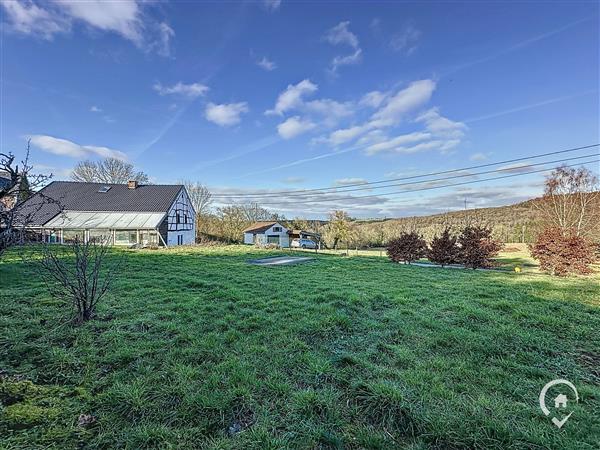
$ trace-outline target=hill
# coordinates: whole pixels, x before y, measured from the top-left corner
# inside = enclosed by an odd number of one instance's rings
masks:
[[[504,242],[532,242],[542,226],[543,216],[541,209],[541,198],[537,198],[511,205],[497,207],[470,209],[426,216],[419,216],[400,218],[357,222],[357,227],[360,238],[366,245],[373,245],[382,244],[391,237],[408,230],[415,230],[422,234],[426,239],[430,239],[438,233],[447,225],[453,228],[458,228],[467,223],[476,223],[492,227],[495,238]],[[596,196],[595,210],[600,212],[600,196]],[[600,238],[600,226],[593,236]]]

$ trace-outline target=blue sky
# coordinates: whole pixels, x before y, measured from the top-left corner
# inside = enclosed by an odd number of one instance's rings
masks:
[[[599,142],[599,4],[595,2],[410,2],[155,2],[37,2],[2,1],[1,148],[20,153],[30,137],[36,168],[53,171],[56,179],[66,179],[76,161],[110,155],[126,159],[161,184],[187,179],[206,183],[216,195],[244,190],[263,192],[336,186],[464,167]],[[376,217],[439,212],[463,207],[465,197],[471,207],[506,204],[539,194],[543,175],[531,175],[464,186],[376,197],[393,189],[301,198],[270,197],[263,204],[288,216],[322,217],[332,208],[344,208],[357,217]],[[588,166],[598,172],[598,163]]]

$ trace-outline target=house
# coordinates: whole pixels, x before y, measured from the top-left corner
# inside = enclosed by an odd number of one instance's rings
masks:
[[[555,408],[566,408],[568,399],[567,399],[566,395],[562,394],[558,394],[554,400],[555,406]]]
[[[45,242],[67,243],[75,240],[108,239],[111,244],[126,246],[169,246],[193,244],[195,242],[196,214],[184,185],[144,185],[132,180],[125,184],[114,184],[58,181],[54,181],[29,198],[19,209],[18,216],[21,225]]]
[[[243,230],[245,244],[257,244],[261,245],[270,244],[274,244],[280,247],[285,248],[289,247],[290,242],[288,234],[288,229],[276,221],[264,221],[260,222],[256,222],[250,226]]]

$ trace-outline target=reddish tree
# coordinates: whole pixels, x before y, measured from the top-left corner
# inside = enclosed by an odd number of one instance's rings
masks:
[[[414,261],[426,256],[427,252],[427,246],[425,240],[420,235],[415,232],[408,233],[403,233],[397,238],[390,241],[387,246],[387,252],[388,256],[392,261],[397,262],[403,261],[409,264]]]
[[[536,242],[530,246],[530,250],[533,257],[540,262],[540,269],[553,275],[564,276],[570,273],[587,274],[592,272],[589,266],[594,260],[594,245],[583,237],[578,235],[576,229],[570,229],[566,230],[554,227],[556,228],[548,228],[538,235]]]
[[[434,237],[430,245],[430,248],[428,252],[428,257],[431,262],[439,264],[443,267],[446,265],[458,262],[459,256],[459,250],[456,236],[452,235],[449,228],[445,228],[441,235]]]
[[[466,226],[462,231],[458,238],[458,242],[460,247],[459,254],[459,261],[471,269],[492,267],[494,264],[492,258],[496,256],[502,247],[502,244],[492,239],[492,232],[491,228],[480,226]]]

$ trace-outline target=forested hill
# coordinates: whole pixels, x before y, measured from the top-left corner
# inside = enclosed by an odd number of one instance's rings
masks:
[[[537,198],[506,206],[470,209],[432,215],[368,221],[360,221],[358,226],[365,234],[380,234],[384,239],[403,230],[415,229],[427,238],[431,238],[447,225],[457,228],[466,223],[473,222],[492,227],[495,237],[504,242],[532,242],[541,225],[542,215],[539,207],[541,199]],[[600,211],[600,195],[597,195],[596,207],[595,211]]]

